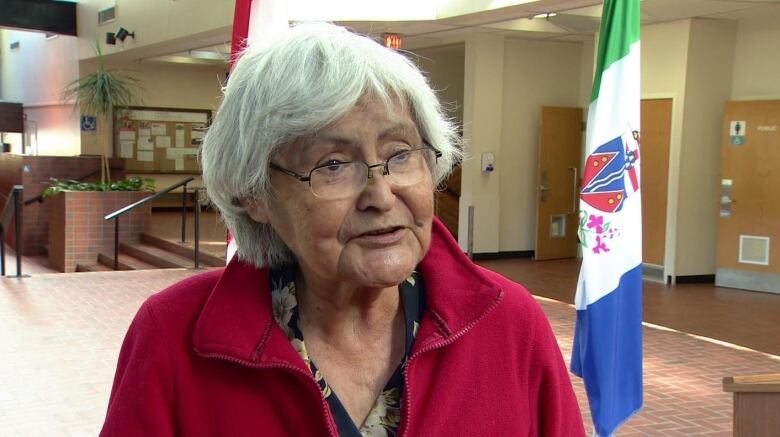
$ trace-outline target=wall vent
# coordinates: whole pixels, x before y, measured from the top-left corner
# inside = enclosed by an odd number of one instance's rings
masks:
[[[111,6],[106,8],[100,9],[98,12],[98,25],[102,25],[111,22],[115,21],[116,15],[116,6]]]
[[[19,49],[20,47],[20,43],[19,41],[15,41],[10,43],[10,49],[12,50]]]
[[[761,236],[740,235],[739,252],[739,257],[738,261],[742,263],[762,265],[769,265],[769,252],[770,238]]]

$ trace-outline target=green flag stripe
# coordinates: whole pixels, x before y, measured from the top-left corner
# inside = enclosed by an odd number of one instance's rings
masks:
[[[600,28],[597,63],[591,98],[592,103],[598,96],[601,82],[602,74],[609,66],[629,53],[630,47],[633,43],[639,41],[640,35],[640,4],[639,0],[604,0]]]

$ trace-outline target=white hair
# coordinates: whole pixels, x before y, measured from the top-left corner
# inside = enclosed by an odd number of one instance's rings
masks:
[[[210,199],[217,207],[238,245],[238,257],[258,267],[268,266],[275,267],[291,259],[291,252],[270,225],[255,222],[246,211],[247,201],[253,199],[267,199],[270,194],[269,163],[275,152],[298,139],[310,136],[342,118],[366,95],[378,98],[389,106],[394,98],[400,98],[408,107],[421,136],[442,154],[431,170],[434,182],[437,186],[461,159],[461,143],[455,126],[445,114],[435,94],[416,65],[404,56],[380,45],[373,40],[332,24],[310,23],[295,26],[270,46],[255,50],[251,48],[245,51],[230,75],[219,110],[203,142],[201,155],[204,182]]]

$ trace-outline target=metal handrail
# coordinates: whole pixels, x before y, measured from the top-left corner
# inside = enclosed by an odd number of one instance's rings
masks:
[[[194,203],[194,268],[199,269],[200,260],[199,253],[199,244],[200,222],[200,192],[206,189],[198,187],[193,189],[195,205]],[[184,231],[182,237],[182,242],[184,242]],[[186,223],[185,219],[182,223]],[[184,224],[183,227],[184,230]]]
[[[183,187],[182,194],[182,244],[186,240],[186,212],[187,184],[193,181],[195,177],[189,177],[164,189],[109,214],[104,216],[104,220],[115,220],[114,233],[114,270],[119,270],[119,265],[118,261],[119,253],[119,217],[141,205],[154,200],[166,194],[179,187]],[[200,205],[198,195],[202,188],[198,187],[193,190],[195,197],[195,261],[195,269],[199,269],[199,219]]]
[[[6,202],[0,215],[0,275],[5,276],[5,232],[9,224],[12,217],[15,219],[14,227],[16,242],[16,278],[22,277],[22,268],[21,264],[22,254],[22,241],[21,210],[23,206],[22,198],[24,187],[21,185],[14,185],[10,193],[6,198]]]
[[[183,185],[186,193],[186,185],[190,182],[194,180],[194,177],[189,177],[166,188],[140,200],[104,216],[104,220],[110,220],[120,216],[143,204],[158,198]]]

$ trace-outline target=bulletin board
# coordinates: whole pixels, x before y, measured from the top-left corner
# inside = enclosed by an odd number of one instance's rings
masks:
[[[126,159],[126,170],[130,172],[199,174],[198,156],[205,132],[211,121],[211,110],[165,108],[129,107],[127,108],[115,108],[113,144],[114,156]]]

